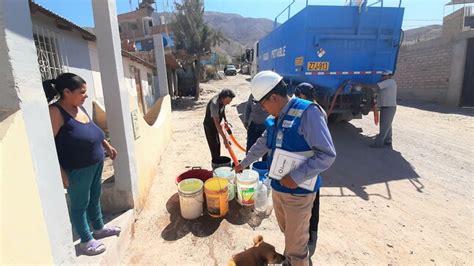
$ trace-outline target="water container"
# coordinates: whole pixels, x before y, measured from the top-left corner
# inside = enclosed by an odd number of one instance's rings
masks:
[[[215,169],[214,172],[214,176],[227,179],[229,181],[228,190],[228,201],[234,200],[236,191],[235,178],[235,173],[231,167],[223,166],[225,167],[220,167]]]
[[[213,170],[217,168],[226,166],[229,167],[231,166],[231,159],[228,157],[224,156],[220,156],[212,160],[212,166]]]
[[[216,177],[207,180],[204,185],[204,190],[205,190],[207,206],[208,212],[210,216],[218,218],[223,217],[227,214],[228,210],[228,180],[223,178],[216,178]]]
[[[261,182],[259,182],[257,190],[255,194],[255,210],[261,213],[266,213],[268,201],[268,195],[267,186]]]
[[[253,205],[255,201],[254,196],[256,190],[258,186],[258,180],[259,176],[258,172],[249,169],[245,169],[241,173],[237,174],[237,188],[238,202],[242,205],[248,206]]]
[[[268,165],[266,161],[259,161],[253,163],[251,169],[257,171],[259,174],[259,181],[263,181],[265,178],[265,174],[268,173]]]
[[[181,214],[184,219],[195,219],[201,216],[203,211],[203,204],[204,200],[203,195],[203,183],[201,180],[194,178],[190,178],[179,182],[178,187],[179,200],[180,206]]]
[[[203,182],[207,181],[207,180],[213,176],[213,172],[205,169],[201,169],[201,167],[192,167],[192,169],[182,173],[181,174],[177,176],[175,181],[177,185],[183,180],[192,178],[196,178],[201,180]]]
[[[271,181],[269,177],[268,179],[268,174],[265,175],[266,178],[263,183],[266,187],[267,189],[267,204],[265,214],[266,216],[270,216],[273,209],[273,203],[272,194]]]

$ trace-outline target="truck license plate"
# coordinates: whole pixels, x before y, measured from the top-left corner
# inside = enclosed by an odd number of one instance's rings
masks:
[[[329,69],[329,62],[308,62],[307,67],[308,71],[328,71]]]

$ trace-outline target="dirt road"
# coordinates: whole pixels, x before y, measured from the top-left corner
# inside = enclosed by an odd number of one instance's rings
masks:
[[[400,102],[394,122],[394,149],[372,149],[367,146],[377,131],[370,116],[349,123],[332,125],[331,130],[338,153],[337,161],[323,176],[323,182],[318,244],[311,258],[315,264],[471,264],[473,260],[473,186],[474,118],[472,110],[445,108],[434,105]],[[210,156],[202,127],[206,101],[223,88],[232,88],[238,95],[227,110],[227,118],[233,122],[238,140],[245,143],[245,130],[239,119],[249,92],[247,76],[238,75],[224,80],[203,84],[204,91],[200,101],[181,99],[174,101],[173,124],[174,130],[172,140],[159,164],[159,169],[146,205],[139,215],[134,227],[134,236],[130,247],[122,262],[126,264],[187,264],[224,265],[232,255],[250,247],[253,236],[260,234],[279,251],[283,251],[283,236],[279,230],[274,215],[262,220],[249,209],[240,207],[234,202],[227,217],[222,220],[210,218],[206,215],[194,221],[185,221],[180,217],[177,191],[174,181],[176,176],[194,165],[210,169]]]

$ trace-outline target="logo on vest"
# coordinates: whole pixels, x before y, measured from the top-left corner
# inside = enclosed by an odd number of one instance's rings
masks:
[[[294,121],[293,120],[289,121],[291,120],[284,120],[282,124],[282,127],[285,128],[291,128],[293,124]]]

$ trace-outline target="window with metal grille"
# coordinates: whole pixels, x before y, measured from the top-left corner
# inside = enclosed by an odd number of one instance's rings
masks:
[[[33,26],[33,35],[37,52],[38,62],[41,75],[43,80],[52,79],[57,77],[57,76],[65,71],[64,66],[68,64],[66,63],[59,48],[60,36],[54,32],[48,29],[43,28],[38,26]]]

